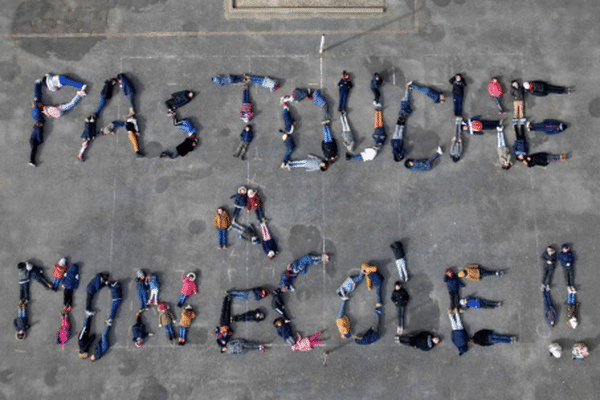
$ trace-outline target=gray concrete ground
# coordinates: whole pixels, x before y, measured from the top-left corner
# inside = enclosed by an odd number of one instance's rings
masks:
[[[386,12],[375,18],[289,20],[225,19],[223,1],[6,1],[0,19],[0,167],[0,248],[3,331],[0,340],[0,399],[196,399],[351,399],[374,398],[453,399],[594,399],[598,390],[598,288],[596,235],[600,224],[597,169],[600,76],[594,68],[600,56],[597,2],[554,0],[501,1],[429,0],[386,1]],[[447,152],[432,172],[414,174],[392,160],[389,140],[376,160],[365,164],[340,160],[325,173],[288,172],[278,168],[284,149],[277,131],[282,125],[278,98],[299,86],[321,88],[331,105],[333,134],[342,148],[336,85],[342,68],[353,73],[355,85],[349,100],[348,116],[360,149],[370,145],[374,110],[368,85],[373,71],[384,72],[384,120],[391,137],[405,83],[411,79],[449,91],[448,78],[462,71],[468,80],[465,115],[498,116],[485,87],[490,76],[499,75],[505,85],[512,79],[544,79],[577,87],[572,95],[527,99],[526,114],[534,121],[556,117],[571,125],[562,135],[528,134],[532,151],[569,152],[569,162],[530,169],[518,164],[506,173],[496,166],[496,134],[465,138],[464,158],[455,165],[447,155],[453,127],[452,101],[435,106],[421,94],[413,93],[414,112],[407,123],[407,147],[411,157],[429,156],[439,144]],[[49,275],[53,264],[63,255],[81,265],[82,286],[76,293],[72,322],[78,332],[84,316],[85,284],[101,270],[124,282],[126,299],[110,336],[112,346],[105,358],[94,364],[78,358],[75,338],[62,350],[54,342],[63,297],[32,284],[30,337],[22,343],[15,342],[12,324],[17,306],[16,263],[30,258],[44,266]],[[311,353],[291,354],[272,327],[273,312],[267,302],[234,305],[236,312],[259,305],[269,312],[266,322],[234,326],[237,336],[273,344],[266,354],[248,354],[239,358],[219,354],[211,331],[217,323],[224,289],[266,284],[274,288],[285,265],[308,251],[331,253],[332,261],[297,279],[297,291],[286,296],[294,328],[305,335],[322,330],[327,342]],[[183,272],[194,270],[200,275],[199,294],[190,299],[198,313],[185,348],[168,344],[152,310],[145,317],[155,334],[143,349],[136,349],[129,338],[137,302],[133,279],[138,267],[159,273],[163,299],[175,304]],[[463,292],[505,302],[500,310],[466,312],[463,320],[471,333],[484,327],[519,336],[518,344],[472,349],[460,358],[451,342],[443,268],[475,263],[507,270],[505,277],[467,284]],[[364,348],[340,339],[333,321],[340,302],[334,289],[366,260],[380,267],[386,279],[383,339]],[[145,159],[136,159],[125,134],[97,139],[83,164],[77,160],[84,117],[95,109],[103,80],[122,71],[130,75],[136,86]],[[218,252],[211,218],[219,205],[231,206],[228,197],[242,184],[260,189],[272,232],[282,251],[274,261],[230,234],[230,248]],[[27,166],[32,121],[29,115],[33,81],[47,72],[67,73],[88,83],[89,96],[61,120],[48,121],[37,169]],[[576,275],[582,322],[575,332],[566,326],[563,275],[557,269],[552,294],[560,314],[558,326],[550,331],[543,319],[539,256],[546,244],[572,243],[577,256]],[[396,272],[389,243],[403,239],[410,273],[407,330],[431,329],[443,337],[440,346],[428,354],[394,344],[395,314],[389,299]],[[269,75],[281,79],[282,87],[276,94],[253,86],[255,139],[244,162],[231,157],[243,125],[237,116],[241,100],[241,87],[216,87],[209,77],[228,72]],[[188,87],[200,95],[181,111],[200,127],[200,147],[186,158],[169,161],[158,158],[160,151],[178,144],[184,137],[166,117],[163,102],[171,92]],[[292,106],[298,121],[295,158],[320,152],[321,128],[317,108],[305,102]],[[374,296],[362,287],[354,293],[349,309],[354,333],[365,331],[374,320]],[[555,340],[567,348],[580,339],[591,345],[592,356],[584,362],[572,362],[567,350],[560,360],[549,358],[546,345]],[[110,307],[107,290],[99,293],[93,331],[100,334]],[[117,94],[102,116],[101,123],[127,114],[126,100]],[[68,88],[44,97],[54,103],[71,97]],[[503,118],[509,145],[514,140],[509,111]],[[324,31],[328,50],[320,59],[315,50]],[[253,214],[243,214],[243,221],[254,221]],[[323,368],[322,351],[330,352]]]

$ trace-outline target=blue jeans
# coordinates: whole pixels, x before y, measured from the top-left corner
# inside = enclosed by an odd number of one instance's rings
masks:
[[[282,161],[284,163],[288,163],[290,160],[293,153],[295,149],[295,143],[293,139],[289,134],[284,143],[287,149]]]
[[[336,319],[338,319],[342,318],[345,314],[345,309],[347,301],[348,300],[342,300],[341,302],[340,309],[336,317]]]
[[[177,304],[180,307],[182,307],[189,296],[184,294],[180,294],[180,296],[179,300]]]
[[[282,112],[283,119],[284,119],[285,130],[288,134],[291,130],[294,122],[294,119],[292,118],[290,110],[288,108],[284,108]]]
[[[106,106],[107,102],[106,98],[104,94],[100,94],[100,101],[98,106],[95,112],[93,113],[97,116],[99,116],[104,107]]]
[[[346,109],[348,96],[349,94],[349,89],[345,88],[339,90],[339,111],[345,111]]]
[[[462,111],[464,96],[462,93],[453,93],[454,114],[456,116],[462,116]]]
[[[165,329],[167,337],[170,339],[174,338],[175,336],[175,334],[174,329],[172,324],[168,324],[170,325],[165,325]]]
[[[320,107],[323,113],[325,119],[329,118],[328,117],[328,105],[325,99],[321,94],[319,90],[316,90],[313,92],[312,103]]]
[[[25,282],[20,282],[19,285],[19,300],[25,300],[29,301],[29,281]]]
[[[60,105],[60,108],[63,112],[64,113],[68,111],[74,107],[82,98],[79,96],[77,95],[73,97],[70,102],[63,104]]]
[[[218,242],[220,247],[228,246],[227,245],[227,229],[218,229]]]
[[[416,90],[422,93],[423,93],[432,99],[434,103],[439,103],[440,101],[440,97],[441,93],[432,88],[423,86],[420,86],[412,82],[411,86]]]
[[[530,131],[540,131],[544,132],[549,135],[557,134],[563,132],[563,126],[561,122],[557,120],[546,119],[542,123],[534,124],[530,124]]]
[[[488,338],[490,343],[496,344],[499,343],[506,343],[510,344],[511,342],[512,337],[511,336],[498,334],[494,333],[490,334]]]
[[[76,89],[80,90],[82,89],[84,84],[83,83],[69,77],[65,75],[59,75],[59,81],[61,85],[64,85],[76,88]]]
[[[569,305],[576,304],[576,293],[568,293],[567,301],[566,304]]]
[[[352,155],[350,158],[350,160],[355,160],[364,161],[362,155],[360,154],[356,154],[358,155]]]
[[[148,299],[148,293],[147,289],[138,289],[137,294],[138,292],[138,297],[140,305],[140,308],[145,308],[147,307]]]
[[[341,296],[345,296],[353,292],[358,284],[362,281],[364,277],[364,273],[360,273],[359,275],[355,276],[349,276],[342,284],[337,290],[337,293]]]
[[[369,274],[369,276],[376,291],[377,299],[377,303],[382,304],[383,304],[382,293],[383,277],[376,272]]]
[[[381,145],[384,143],[387,136],[384,127],[380,127],[382,128],[376,128],[373,135],[372,136],[374,141],[376,145]]]
[[[214,83],[220,86],[231,84],[241,83],[243,80],[243,76],[241,75],[219,75],[212,78],[213,83]]]
[[[56,278],[56,276],[53,280],[52,288],[56,291],[58,289],[61,279],[62,278]]]
[[[322,256],[318,255],[319,256],[315,256],[308,254],[304,255],[304,256],[292,263],[294,273],[305,274],[309,266],[317,264],[322,261]]]
[[[327,143],[333,142],[333,140],[331,132],[329,125],[324,125],[323,128],[324,142]]]
[[[399,115],[401,116],[407,114],[405,115],[409,115],[412,113],[412,109],[410,103],[410,97],[409,99],[410,94],[410,90],[407,88],[405,92],[404,96],[401,102],[401,110],[399,111]]]
[[[180,339],[186,340],[187,338],[187,334],[189,329],[188,327],[180,326],[179,331],[179,335]]]
[[[243,99],[242,103],[250,103],[250,98],[249,89],[247,88],[246,87],[243,91]]]
[[[112,300],[110,313],[109,318],[110,320],[114,320],[116,317],[117,312],[120,307],[122,303],[122,299],[115,299],[113,300]]]
[[[240,299],[246,301],[250,300],[250,295],[254,293],[250,290],[233,290],[229,291],[230,298]]]

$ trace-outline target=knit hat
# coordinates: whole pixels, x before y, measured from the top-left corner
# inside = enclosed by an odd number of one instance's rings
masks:
[[[529,82],[523,82],[523,87],[528,90],[531,88],[531,83]]]
[[[256,193],[256,190],[254,189],[249,189],[247,193],[249,197],[253,197]]]
[[[67,260],[68,259],[64,257],[60,259],[58,263],[59,264],[64,266],[65,264],[66,266]]]
[[[143,341],[140,339],[138,339],[135,344],[137,346],[135,347],[141,348],[143,344]]]
[[[141,279],[145,278],[146,274],[145,275],[145,271],[144,271],[140,269],[140,270],[137,271],[136,276],[136,277]]]
[[[350,74],[344,71],[343,75],[343,79],[346,80],[350,80]]]
[[[183,309],[188,310],[192,310],[193,306],[192,308],[192,305],[188,305]]]
[[[163,302],[162,301],[159,305],[159,311],[166,311],[168,308],[167,304]]]
[[[242,186],[240,187],[239,187],[237,191],[239,194],[246,193],[247,191],[246,187]]]
[[[445,270],[445,274],[452,273],[454,273],[454,271],[450,268],[446,268]]]
[[[196,276],[195,273],[191,272],[187,274],[187,277],[191,279],[190,280],[194,281],[196,280]]]

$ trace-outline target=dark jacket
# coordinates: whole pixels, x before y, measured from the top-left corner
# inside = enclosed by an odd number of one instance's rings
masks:
[[[145,324],[140,319],[135,322],[137,323],[132,326],[132,333],[133,339],[131,340],[135,343],[139,339],[144,339],[149,336],[148,335]]]
[[[111,296],[112,300],[118,300],[122,299],[122,288],[120,282],[116,281],[114,285],[109,285],[108,287],[111,293]]]
[[[333,141],[329,142],[322,141],[321,145],[324,156],[324,158],[328,160],[332,158],[337,157],[338,153],[337,145],[335,139]]]
[[[67,271],[63,277],[62,282],[64,289],[69,290],[74,290],[78,289],[79,285],[79,268],[77,264],[73,264],[69,266]]]
[[[390,247],[391,247],[395,257],[395,259],[400,259],[405,257],[405,254],[402,243],[399,241],[395,241],[397,242],[392,243]]]
[[[453,86],[453,94],[462,95],[460,96],[464,95],[464,89],[467,85],[463,78],[461,81],[456,81],[456,79],[454,75],[449,81]]]
[[[546,251],[544,251],[541,256],[541,257],[544,261],[544,265],[548,266],[551,265],[552,265],[553,268],[556,264],[557,258],[557,254],[555,250],[555,252],[551,254]]]
[[[489,335],[493,333],[493,331],[488,329],[482,329],[478,331],[473,335],[473,342],[479,345],[484,346],[489,346],[493,344],[489,340]]]
[[[288,323],[284,323],[282,326],[277,328],[277,333],[282,339],[286,341],[290,339],[294,340],[291,325]]]
[[[101,277],[102,273],[98,273],[89,283],[87,286],[87,293],[91,294],[95,294],[107,284],[107,281],[103,281]]]
[[[511,85],[510,93],[514,100],[515,101],[523,101],[524,99],[524,89],[522,85],[518,85],[520,86],[517,88],[516,88]]]
[[[253,139],[254,136],[252,128],[251,127],[248,131],[244,128],[241,132],[240,134],[240,138],[242,142],[247,143],[251,143]]]
[[[464,329],[460,329],[462,330],[452,330],[452,334],[451,337],[452,341],[458,349],[459,351],[459,355],[461,355],[468,351],[468,342],[469,340],[467,331]]]
[[[84,125],[84,129],[81,138],[85,139],[90,140],[94,139],[96,135],[96,122],[94,121],[95,122],[86,121]]]
[[[392,302],[396,304],[396,305],[405,306],[408,302],[410,298],[410,297],[407,291],[402,287],[398,290],[394,290],[392,293],[391,298]]]
[[[353,86],[353,84],[351,80],[348,80],[340,79],[339,83],[338,81],[338,86],[340,93],[344,92],[348,93]]]
[[[198,141],[195,138],[187,137],[183,142],[176,147],[177,152],[180,156],[184,156],[195,149],[196,146]]]
[[[559,259],[562,267],[565,268],[572,268],[573,266],[574,260],[574,256],[571,250],[570,249],[567,253],[561,251],[559,254]]]
[[[382,79],[378,80],[376,78],[376,74],[374,74],[370,84],[370,88],[371,90],[378,89],[380,88],[383,82],[383,80]]]
[[[458,291],[460,288],[465,286],[455,274],[452,278],[449,278],[446,274],[444,277],[444,282],[446,282],[448,291]]]
[[[113,90],[113,85],[111,80],[105,80],[104,85],[101,91],[101,95],[104,95],[105,99],[108,100],[112,98]]]
[[[424,351],[428,351],[432,349],[435,345],[432,340],[435,336],[431,333],[426,331],[422,331],[406,338],[407,340],[403,341],[408,345],[417,348]]]
[[[179,91],[171,94],[171,98],[165,102],[169,108],[175,108],[173,109],[179,108],[187,104],[193,99],[188,96],[192,93],[192,92],[188,90],[182,90],[184,91]]]
[[[525,159],[527,167],[542,166],[546,166],[550,163],[548,159],[549,153],[543,152],[539,152],[537,153],[533,153],[526,156]]]

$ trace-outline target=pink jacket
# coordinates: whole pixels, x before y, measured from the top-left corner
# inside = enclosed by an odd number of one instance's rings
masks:
[[[298,333],[297,332],[298,338],[297,342],[293,345],[291,347],[292,351],[311,351],[312,349],[311,341],[310,341],[309,337],[302,338],[300,334]]]
[[[191,280],[190,278],[186,276],[182,281],[182,286],[181,291],[180,293],[184,295],[190,296],[197,293],[197,285],[195,280]]]
[[[61,318],[61,327],[56,336],[57,336],[57,344],[62,346],[65,345],[70,338],[70,323],[67,315],[63,315]]]

